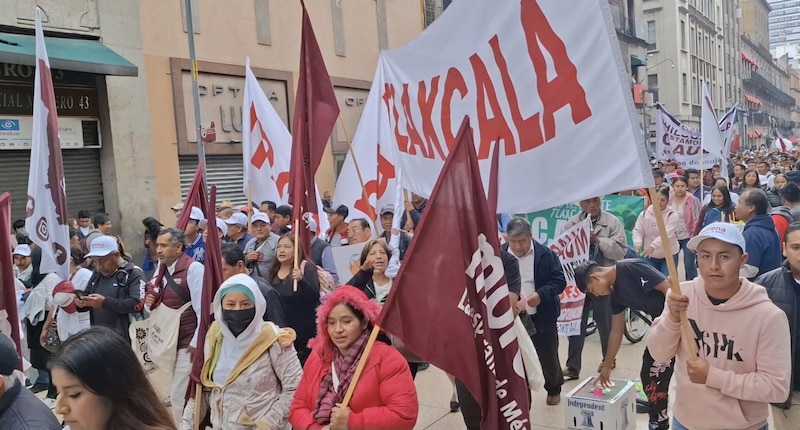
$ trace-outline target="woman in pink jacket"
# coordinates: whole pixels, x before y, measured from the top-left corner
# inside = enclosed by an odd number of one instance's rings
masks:
[[[657,189],[656,201],[640,214],[636,222],[633,232],[634,249],[644,257],[646,261],[666,276],[669,276],[668,268],[666,259],[667,253],[661,238],[656,218],[656,211],[660,208],[667,231],[669,254],[677,266],[680,248],[677,236],[677,232],[682,223],[678,215],[669,205],[670,192],[668,187],[663,186]]]
[[[304,372],[290,409],[289,420],[294,429],[333,430],[360,429],[412,429],[416,423],[418,411],[418,401],[415,386],[406,360],[396,349],[380,341],[375,342],[367,358],[362,374],[355,387],[350,403],[345,407],[341,403],[349,387],[373,325],[377,321],[381,306],[371,300],[360,290],[351,286],[343,286],[336,289],[317,310],[317,336],[308,343],[312,351],[304,368]]]
[[[683,258],[686,275],[686,280],[693,280],[697,275],[697,270],[695,260],[695,254],[687,248],[687,243],[697,229],[700,221],[700,212],[701,204],[697,198],[691,193],[687,192],[688,187],[688,183],[685,177],[679,176],[672,179],[672,186],[673,192],[670,197],[669,201],[669,205],[677,214],[681,222],[676,233],[680,248],[683,252]]]

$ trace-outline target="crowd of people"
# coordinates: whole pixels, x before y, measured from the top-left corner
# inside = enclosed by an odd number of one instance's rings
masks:
[[[20,359],[13,344],[0,336],[0,428],[61,428],[54,415],[60,415],[71,429],[190,429],[197,415],[207,415],[212,428],[280,429],[413,428],[419,411],[414,376],[428,365],[384,332],[378,336],[348,405],[342,405],[371,332],[428,202],[414,194],[407,203],[398,247],[390,246],[394,206],[381,207],[375,224],[351,215],[348,206],[323,200],[330,228],[320,233],[313,218],[305,220],[313,234],[309,256],[295,240],[291,207],[268,202],[237,208],[223,202],[212,215],[194,207],[174,206],[175,212],[189,211],[187,227],[180,229],[149,217],[143,220],[143,262],[134,262],[119,237],[111,235],[112,221],[108,215],[79,212],[72,230],[70,283],[61,283],[54,273],[41,273],[41,251],[25,236],[24,223],[14,223],[14,268],[27,358],[37,373],[31,382],[15,370]],[[579,335],[570,337],[565,367],[559,357],[557,321],[566,280],[558,255],[534,238],[528,219],[498,213],[497,228],[504,244],[501,251],[514,312],[523,318],[541,365],[547,406],[560,405],[564,380],[580,379],[587,322],[592,313],[600,336],[603,359],[597,371],[599,384],[609,384],[621,343],[626,308],[637,309],[656,318],[643,355],[641,377],[646,392],[650,429],[765,429],[771,402],[776,429],[799,429],[800,418],[800,354],[795,352],[800,325],[800,165],[792,165],[792,155],[763,150],[734,155],[729,176],[718,166],[703,172],[668,161],[654,163],[655,195],[634,189],[648,201],[632,230],[632,244],[618,218],[603,209],[601,195],[580,201],[581,212],[566,223],[565,229],[589,219],[591,226],[589,261],[575,270],[576,287],[587,293]],[[212,301],[213,323],[206,334],[199,396],[188,396],[193,358],[197,352],[208,234],[220,237],[223,282]],[[480,429],[480,408],[462,382],[454,379],[450,410],[461,411],[467,429]],[[155,370],[145,368],[135,353],[137,320],[159,325],[160,346],[149,351]],[[337,273],[331,248],[364,243],[356,275]],[[698,357],[682,349],[680,324],[683,313],[690,319]],[[685,268],[681,296],[670,291],[669,260]],[[674,376],[676,387],[674,410],[668,413],[668,388]],[[208,231],[207,215],[216,217],[217,231]],[[662,217],[668,240],[662,240],[658,217]],[[47,392],[41,402],[30,392]]]

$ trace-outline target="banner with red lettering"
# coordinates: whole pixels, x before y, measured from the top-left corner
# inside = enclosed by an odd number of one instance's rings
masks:
[[[585,296],[576,286],[574,271],[576,267],[588,261],[591,229],[591,224],[589,220],[584,221],[571,227],[554,240],[549,246],[559,257],[567,283],[566,287],[560,296],[561,312],[557,320],[558,331],[560,336],[572,336],[581,334],[581,322]]]
[[[394,171],[403,170],[405,188],[428,197],[454,141],[460,118],[470,116],[484,184],[488,184],[491,151],[495,143],[500,144],[498,211],[505,213],[526,213],[593,196],[654,185],[631,96],[629,79],[623,62],[606,0],[581,0],[580,14],[558,2],[538,2],[534,0],[460,0],[453,3],[433,24],[408,44],[382,53],[353,145],[367,195],[363,197],[351,156],[345,163],[338,182],[334,200],[369,216],[383,203],[394,203]],[[595,172],[590,182],[574,172]],[[553,192],[553,184],[559,184],[559,192]]]

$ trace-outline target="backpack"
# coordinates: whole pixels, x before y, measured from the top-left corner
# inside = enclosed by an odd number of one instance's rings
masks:
[[[770,210],[769,215],[779,215],[785,218],[790,223],[796,222],[800,220],[794,216],[786,206],[777,206]]]
[[[318,265],[314,265],[318,276],[319,282],[319,289],[321,295],[325,295],[335,290],[338,286],[332,274]],[[304,267],[307,261],[302,261],[301,268],[304,272]]]

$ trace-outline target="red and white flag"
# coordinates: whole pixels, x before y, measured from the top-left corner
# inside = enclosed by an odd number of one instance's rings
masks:
[[[242,116],[242,147],[244,167],[244,193],[248,196],[248,186],[250,187],[251,197],[254,202],[271,201],[281,204],[287,200],[287,195],[292,138],[286,126],[277,113],[258,82],[250,67],[250,59],[246,59],[246,80],[243,98],[244,102]]]
[[[714,157],[719,157],[723,156],[724,143],[722,134],[720,131],[719,123],[708,89],[706,82],[703,82],[702,89],[702,97],[703,97],[701,109],[701,148],[708,152]]]
[[[59,136],[59,131],[52,78],[42,29],[40,8],[36,8],[35,15],[36,61],[33,106],[33,123],[31,157],[26,210],[26,228],[32,241],[42,250],[41,273],[55,273],[63,280],[69,279],[69,264],[70,248],[64,175]]]

